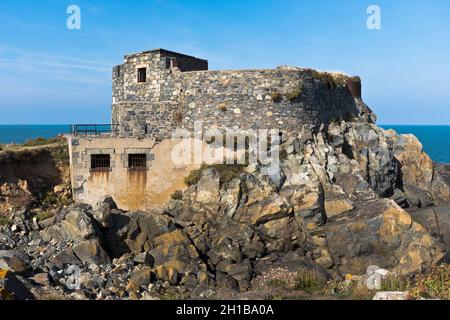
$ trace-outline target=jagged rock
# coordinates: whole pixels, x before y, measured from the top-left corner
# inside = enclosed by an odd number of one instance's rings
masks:
[[[137,254],[134,258],[133,261],[137,264],[142,264],[147,265],[151,267],[154,265],[154,260],[152,256],[146,252],[142,252],[144,253]]]
[[[419,271],[423,265],[432,265],[440,262],[444,257],[444,251],[441,245],[431,237],[421,225],[413,221],[410,215],[391,200],[382,199],[368,203],[353,216],[337,221],[332,221],[325,226],[328,247],[340,273],[362,274],[369,265],[379,265],[384,268],[391,268],[403,273]]]
[[[145,268],[135,271],[129,280],[126,288],[128,292],[138,292],[142,286],[148,286],[151,282],[154,276],[154,274],[151,269],[152,268],[145,267]]]
[[[18,300],[33,300],[34,298],[30,291],[28,289],[16,276],[11,270],[0,269],[0,300],[11,300],[9,299]]]
[[[31,270],[29,257],[25,253],[12,250],[0,250],[0,269],[9,270],[19,275],[24,275],[30,272]]]
[[[29,189],[28,182],[24,180],[18,180],[17,184],[11,183],[5,183],[0,186],[0,197],[4,199],[4,201],[0,201],[0,212],[5,212],[11,209],[18,208],[27,207],[35,201],[35,199],[32,195]]]
[[[213,203],[217,203],[217,199],[219,198],[220,182],[220,174],[214,169],[206,169],[203,173],[198,184],[195,201],[204,205],[209,205]]]
[[[178,284],[180,280],[180,276],[178,272],[174,267],[162,265],[159,265],[156,269],[156,274],[159,280],[170,282],[169,283],[172,285],[176,285]]]
[[[431,206],[433,203],[433,198],[431,194],[424,189],[418,187],[414,185],[409,184],[405,184],[404,187],[405,193],[404,193],[406,197],[411,205],[419,208],[423,208]]]
[[[42,286],[49,287],[51,284],[51,279],[48,273],[39,273],[34,275],[33,280],[36,283]]]
[[[445,166],[441,165],[439,170],[439,167],[435,167],[432,184],[432,188],[431,192],[433,199],[433,203],[436,205],[448,205],[450,202],[450,183],[448,177],[444,176],[449,173],[445,172]]]
[[[110,252],[116,257],[120,256],[127,252],[140,253],[144,251],[148,251],[153,247],[152,242],[154,238],[160,235],[174,230],[176,226],[171,218],[159,212],[145,212],[137,211],[124,214],[113,214],[112,216],[114,227],[106,231],[105,235],[106,243]]]
[[[332,217],[337,216],[350,211],[354,209],[352,201],[342,194],[338,194],[327,192],[325,195],[324,208],[326,213],[327,219]]]
[[[98,237],[99,232],[94,220],[90,215],[87,207],[83,205],[75,204],[63,210],[56,219],[60,221],[46,229],[42,232],[42,237],[44,241],[49,241],[53,240],[56,241],[79,240],[92,239]]]
[[[430,157],[423,152],[423,146],[414,135],[408,134],[400,135],[396,135],[390,132],[394,142],[394,154],[401,164],[402,178],[404,183],[407,183],[423,189],[427,191],[431,191],[431,187],[433,176],[433,163]]]
[[[112,227],[113,219],[112,221],[111,214],[111,210],[113,210],[118,209],[117,205],[111,197],[108,196],[101,199],[93,209],[93,216],[96,221],[104,228],[108,228]]]
[[[187,272],[197,272],[201,269],[206,268],[199,258],[198,252],[184,232],[179,229],[177,229],[171,232],[163,234],[153,239],[154,248],[149,252],[155,260],[155,266],[159,266],[163,265],[167,268],[172,268],[176,270],[178,274],[183,274]]]
[[[72,248],[70,247],[57,254],[48,264],[48,267],[50,270],[55,269],[61,270],[62,269],[67,265],[78,265],[82,264],[82,263],[74,253]]]
[[[110,258],[106,252],[101,246],[98,240],[86,240],[88,241],[83,241],[77,244],[73,247],[73,251],[76,256],[82,263],[87,264],[97,264],[97,265],[110,263]]]
[[[247,209],[245,213],[238,221],[250,223],[256,225],[268,222],[269,221],[282,218],[292,214],[293,212],[291,206],[285,198],[277,196],[275,193],[272,197],[266,198],[247,206]]]
[[[414,220],[421,224],[433,237],[443,244],[447,251],[447,261],[450,261],[450,206],[446,206],[442,207],[433,207],[412,211],[410,213]]]
[[[249,261],[247,260],[241,263],[228,265],[225,269],[225,272],[239,283],[240,287],[244,286],[248,286],[253,274],[253,271]]]

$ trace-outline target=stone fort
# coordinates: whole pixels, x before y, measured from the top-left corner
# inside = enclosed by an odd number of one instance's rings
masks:
[[[75,200],[93,204],[105,195],[111,195],[122,209],[145,209],[160,205],[169,199],[172,193],[185,188],[183,179],[199,165],[178,166],[170,162],[170,154],[175,142],[170,139],[173,131],[178,128],[193,130],[195,121],[201,121],[204,128],[278,129],[282,132],[299,131],[304,125],[317,126],[341,119],[345,120],[357,118],[374,122],[372,111],[361,100],[361,83],[359,77],[351,77],[338,73],[319,72],[315,70],[283,66],[272,69],[210,71],[206,60],[162,49],[156,49],[124,56],[124,63],[114,66],[112,76],[112,110],[111,125],[74,125],[68,138],[71,161],[72,188]]]

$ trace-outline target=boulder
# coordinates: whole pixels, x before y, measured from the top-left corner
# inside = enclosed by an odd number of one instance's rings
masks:
[[[113,254],[114,257],[118,257],[127,252],[133,252],[138,254],[144,251],[148,251],[153,247],[152,243],[155,237],[173,230],[176,228],[174,221],[168,216],[160,212],[155,211],[149,212],[136,211],[123,214],[113,214],[112,216],[114,227],[113,227],[105,232],[105,242],[108,247],[109,252]]]
[[[197,272],[205,267],[200,258],[197,250],[185,233],[179,229],[174,230],[174,231],[160,235],[153,240],[154,249],[149,252],[154,259],[156,267],[163,265],[168,269],[172,269],[176,270],[178,274],[182,275],[187,272]]]
[[[28,274],[31,270],[30,263],[30,259],[25,253],[14,250],[0,250],[0,269],[9,270],[19,275],[24,275]]]
[[[195,201],[201,204],[206,205],[210,205],[217,202],[218,197],[219,199],[220,181],[220,174],[214,169],[208,169],[203,171],[199,182],[197,186]]]
[[[116,210],[118,209],[117,205],[112,198],[112,197],[107,196],[102,199],[94,206],[93,211],[93,218],[104,228],[108,228],[112,227],[113,219],[112,221],[111,212],[112,210]]]
[[[50,274],[43,272],[45,273],[38,273],[33,276],[33,281],[38,284],[45,287],[49,287],[52,283],[51,279],[49,275]]]
[[[128,292],[139,292],[141,287],[143,286],[147,286],[150,284],[154,277],[154,273],[152,272],[151,268],[147,267],[145,267],[134,272],[129,280],[127,285],[126,288]]]
[[[433,201],[435,205],[439,205],[441,206],[450,204],[450,179],[448,169],[449,165],[435,165],[435,167],[432,184],[432,188],[431,192],[433,197]]]
[[[156,268],[156,274],[159,280],[166,281],[170,283],[172,285],[176,285],[178,284],[180,280],[180,276],[176,268],[169,266],[161,265]]]
[[[91,216],[89,212],[89,207],[84,205],[74,204],[63,210],[56,218],[57,223],[42,231],[42,237],[44,241],[49,241],[53,240],[58,242],[70,240],[81,240],[97,238],[99,233],[95,220]]]
[[[394,143],[394,155],[401,165],[402,179],[404,184],[410,184],[427,191],[431,192],[433,176],[433,163],[430,157],[423,151],[423,147],[419,140],[413,134],[405,134],[401,135],[394,135],[392,136]]]
[[[0,212],[5,212],[8,210],[18,208],[27,207],[31,205],[35,200],[31,193],[29,189],[28,182],[24,180],[18,180],[17,184],[13,183],[5,183],[0,186],[0,197],[4,199],[4,201],[0,201]]]
[[[152,256],[146,252],[144,252],[139,254],[138,254],[134,257],[133,262],[137,264],[143,264],[152,267],[154,264],[154,260]]]
[[[96,240],[91,240],[83,241],[77,244],[73,248],[73,252],[76,256],[82,263],[87,265],[92,264],[101,265],[110,263],[110,259],[108,255],[105,250],[101,246],[99,241],[95,239]]]
[[[442,261],[445,255],[443,247],[419,224],[412,220],[411,216],[393,201],[385,198],[368,203],[353,215],[340,220],[328,223],[325,227],[327,246],[340,273],[363,274],[369,265],[378,265],[383,268],[396,270],[400,273],[409,273],[419,271],[425,265],[433,265]]]
[[[324,207],[327,218],[331,218],[348,212],[353,210],[354,208],[352,201],[345,196],[345,194],[338,194],[330,192],[326,192],[325,195]]]
[[[450,206],[444,206],[442,207],[431,207],[418,210],[411,211],[410,213],[414,220],[420,224],[438,241],[443,244],[447,251],[447,261],[450,261]]]

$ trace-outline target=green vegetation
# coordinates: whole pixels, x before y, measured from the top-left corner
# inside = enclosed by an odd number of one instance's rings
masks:
[[[297,272],[295,279],[295,285],[293,289],[303,291],[308,293],[312,293],[322,291],[325,287],[326,281],[319,277],[316,272],[309,270],[301,270]]]
[[[69,165],[69,160],[70,158],[68,148],[65,144],[63,147],[52,149],[50,152],[50,154],[55,164],[60,165]]]
[[[52,144],[57,143],[64,141],[64,138],[60,136],[56,137],[50,138],[47,139],[42,137],[39,137],[35,139],[30,139],[26,141],[23,145],[23,146],[27,147],[40,146]]]
[[[183,192],[181,190],[177,190],[171,195],[171,199],[176,200],[182,200],[183,198]]]
[[[372,300],[376,292],[377,291],[368,289],[365,285],[358,282],[358,280],[352,279],[351,275],[346,275],[350,277],[343,280],[332,280],[327,283],[323,291],[323,294],[330,295],[335,297],[339,299],[362,300]]]
[[[71,204],[74,202],[72,198],[68,198],[59,196],[55,193],[52,191],[42,191],[43,196],[39,197],[41,198],[41,202],[44,207],[62,206],[66,206]]]
[[[411,297],[435,298],[445,300],[450,300],[450,264],[445,264],[435,267],[429,272],[425,274],[417,276],[413,287],[410,291]]]
[[[245,165],[233,164],[221,164],[207,165],[203,164],[198,170],[193,170],[185,179],[185,183],[188,187],[194,185],[198,183],[204,170],[210,169],[212,168],[218,171],[222,183],[226,184],[235,178],[239,177],[244,171]]]
[[[183,117],[184,117],[182,112],[180,111],[179,111],[174,114],[174,120],[176,124],[181,124],[183,121]]]
[[[276,91],[273,91],[271,94],[271,99],[274,103],[278,103],[282,102],[283,98],[283,96],[280,92]]]
[[[399,276],[395,276],[391,275],[384,279],[382,279],[381,286],[381,291],[406,291],[410,290],[412,286],[412,282],[409,277],[401,275]]]
[[[54,212],[48,211],[44,211],[36,214],[35,216],[38,222],[43,221],[54,216],[55,214]]]
[[[18,145],[1,145],[0,151],[6,151],[1,158],[7,161],[22,162],[29,162],[33,163],[37,158],[45,153],[49,153],[56,165],[69,165],[69,154],[66,139],[62,136],[59,136],[47,139],[41,137],[33,140],[27,140],[24,144]]]
[[[9,221],[7,217],[3,216],[0,215],[0,226],[4,226],[8,225]]]
[[[286,97],[291,103],[296,101],[301,95],[303,91],[303,83],[300,83],[297,88],[296,88],[287,94]]]
[[[333,89],[339,87],[345,86],[347,77],[343,75],[337,74],[333,74],[326,72],[321,72],[314,70],[310,70],[311,74],[313,78],[318,80],[327,84],[330,89]]]

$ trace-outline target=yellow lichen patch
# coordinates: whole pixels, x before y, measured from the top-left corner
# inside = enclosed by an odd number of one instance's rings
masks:
[[[166,233],[157,237],[155,237],[154,241],[157,246],[161,245],[165,247],[172,245],[173,246],[178,245],[184,243],[189,243],[189,240],[182,230],[178,229],[168,233]]]
[[[333,199],[335,200],[331,200],[325,201],[325,211],[328,218],[350,211],[354,208],[350,200],[346,199]]]
[[[348,226],[348,228],[351,232],[356,233],[360,232],[366,228],[366,224],[364,222],[360,221],[355,221],[357,222],[351,223]]]
[[[409,229],[412,225],[412,220],[410,215],[393,202],[389,202],[391,206],[383,213],[383,222],[382,226],[380,230],[380,235],[383,237],[389,237],[404,230]]]
[[[0,269],[0,279],[2,279],[6,278],[9,272],[9,270],[4,269]]]

